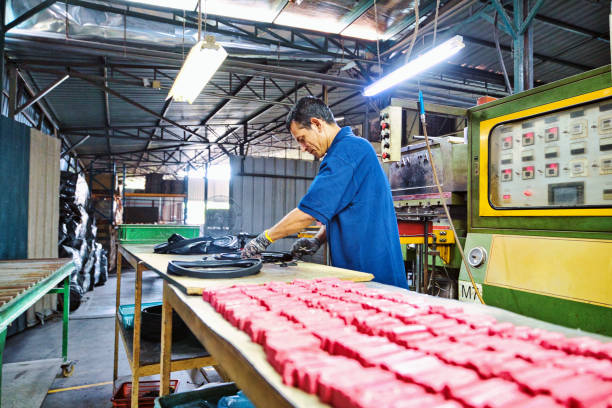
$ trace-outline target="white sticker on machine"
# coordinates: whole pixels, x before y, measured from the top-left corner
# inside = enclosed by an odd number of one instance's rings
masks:
[[[459,300],[467,302],[480,303],[480,302],[475,291],[470,281],[463,281],[459,280]],[[476,282],[476,285],[482,296],[483,294],[482,285]]]

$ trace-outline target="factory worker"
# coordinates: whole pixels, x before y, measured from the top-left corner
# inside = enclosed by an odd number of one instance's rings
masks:
[[[375,276],[374,281],[400,287],[408,288],[399,238],[398,228],[389,184],[372,146],[367,140],[355,136],[350,127],[339,128],[330,110],[319,98],[305,97],[298,101],[287,116],[286,123],[288,129],[303,151],[307,151],[322,161],[318,173],[306,194],[295,208],[276,224],[246,244],[241,255],[245,258],[256,257],[275,241],[302,230],[316,220],[323,224],[314,238],[300,238],[293,245],[292,252],[294,256],[313,255],[326,240],[329,244],[332,266],[371,273]]]

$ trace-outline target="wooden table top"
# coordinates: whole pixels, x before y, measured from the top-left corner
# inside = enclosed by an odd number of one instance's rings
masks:
[[[222,287],[237,284],[261,284],[272,281],[288,282],[297,279],[303,279],[310,280],[318,278],[331,277],[344,280],[359,281],[370,281],[375,277],[371,274],[306,262],[298,261],[297,265],[284,267],[277,264],[264,264],[260,272],[255,275],[231,279],[202,279],[170,275],[166,272],[168,261],[179,260],[185,261],[202,259],[204,255],[189,255],[155,254],[153,250],[153,245],[121,245],[122,254],[133,264],[140,261],[144,263],[148,269],[152,270],[185,293],[189,295],[201,295],[205,288]]]
[[[207,302],[200,297],[186,295],[177,288],[170,286],[168,293],[168,301],[215,359],[257,407],[302,407],[315,408],[330,407],[321,402],[316,395],[309,394],[295,387],[291,387],[284,384],[281,377],[267,360],[263,347],[253,342],[247,334],[233,326]]]

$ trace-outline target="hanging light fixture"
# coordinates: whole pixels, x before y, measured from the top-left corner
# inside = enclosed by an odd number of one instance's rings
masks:
[[[201,0],[198,0],[198,42],[192,47],[179,72],[166,99],[173,98],[174,101],[183,102],[187,100],[191,105],[227,57],[227,53],[221,45],[215,42],[214,36],[205,36],[204,41],[200,40],[201,34]]]
[[[365,88],[364,92],[364,96],[373,96],[424,71],[455,54],[465,46],[462,36],[457,35],[445,42],[427,52],[407,63],[403,66],[383,77]]]

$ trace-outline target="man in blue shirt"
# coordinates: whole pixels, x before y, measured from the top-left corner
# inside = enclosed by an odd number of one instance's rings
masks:
[[[399,240],[399,234],[389,184],[372,146],[367,140],[355,136],[349,127],[340,128],[336,123],[331,111],[321,100],[313,97],[306,97],[299,100],[288,115],[286,121],[287,127],[302,149],[322,160],[318,174],[297,207],[271,228],[266,230],[245,245],[243,257],[256,257],[274,241],[301,231],[316,219],[323,224],[314,238],[301,238],[294,243],[292,251],[297,256],[314,254],[325,241],[329,242],[332,266],[371,273],[375,276],[374,281],[400,287],[407,288],[407,282]]]

